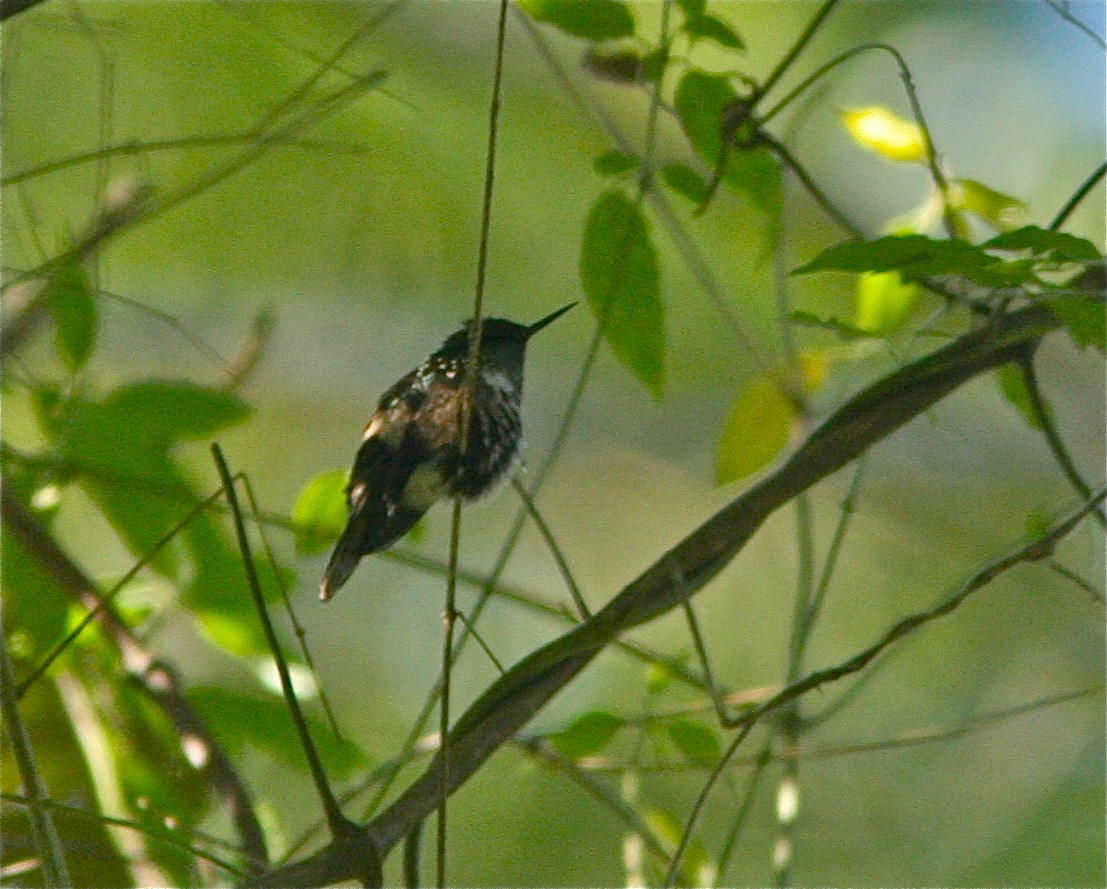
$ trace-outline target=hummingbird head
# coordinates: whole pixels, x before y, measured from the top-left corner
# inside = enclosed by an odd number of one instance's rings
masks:
[[[548,315],[531,325],[521,325],[501,318],[484,318],[481,324],[481,364],[483,368],[521,371],[526,344],[530,338],[577,304],[573,302]],[[446,357],[464,361],[468,354],[474,324],[471,318],[463,328],[450,336],[439,350]]]

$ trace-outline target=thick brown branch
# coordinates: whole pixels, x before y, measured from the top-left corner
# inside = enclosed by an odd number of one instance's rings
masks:
[[[773,511],[846,465],[975,376],[1010,360],[1029,344],[1059,326],[1059,319],[1044,309],[1032,306],[999,318],[870,385],[840,408],[778,469],[705,522],[613,598],[599,613],[524,659],[489,687],[459,720],[450,736],[449,789],[456,790],[502,745],[511,739],[540,709],[618,635],[674,609],[716,576],[738,553]],[[394,803],[367,826],[382,856],[419,822],[433,812],[438,802],[439,763],[437,759]],[[309,859],[251,881],[252,886],[317,885],[353,876],[357,862],[344,860],[340,850],[330,846]]]

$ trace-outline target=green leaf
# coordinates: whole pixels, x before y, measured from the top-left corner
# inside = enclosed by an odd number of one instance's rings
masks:
[[[66,368],[72,373],[79,371],[87,362],[94,348],[99,321],[96,299],[85,271],[79,262],[66,262],[57,268],[46,285],[45,299],[54,321],[56,349]]]
[[[573,36],[599,41],[634,36],[634,20],[626,5],[615,0],[588,0],[584,2],[577,0],[519,0],[519,5],[536,20],[548,23]]]
[[[862,273],[857,286],[857,306],[855,322],[857,328],[879,336],[887,336],[900,330],[920,299],[921,289],[918,284],[904,281],[898,271]]]
[[[693,19],[703,16],[706,5],[706,0],[678,0],[678,4],[686,19]]]
[[[1092,346],[1102,353],[1107,353],[1107,307],[1101,297],[1072,295],[1053,297],[1042,302],[1063,321],[1071,337],[1077,346],[1081,348]]]
[[[701,204],[708,197],[708,184],[699,173],[687,164],[679,163],[669,163],[662,167],[661,172],[662,181],[673,191],[697,205]]]
[[[74,396],[53,409],[44,430],[54,438],[60,460],[73,467],[79,481],[136,557],[146,557],[204,496],[173,457],[172,450],[184,440],[207,437],[247,416],[250,409],[232,394],[189,383],[160,380],[120,387],[98,402]],[[150,568],[180,587],[182,599],[215,641],[237,654],[258,653],[266,647],[244,585],[243,569],[225,527],[209,513],[196,515],[179,533],[179,539],[150,560]]]
[[[714,168],[722,147],[722,131],[721,126],[724,113],[739,98],[725,75],[712,75],[694,68],[688,70],[679,82],[674,98],[675,107],[683,130],[696,152]]]
[[[146,446],[163,450],[182,440],[206,439],[223,429],[242,421],[251,414],[249,407],[232,393],[185,381],[151,380],[117,388],[100,403],[89,402],[77,428],[71,432],[79,443],[70,445],[111,462],[115,439],[123,438]]]
[[[80,735],[55,683],[41,680],[20,701],[20,711],[33,745],[39,777],[53,799],[79,806],[82,811],[54,810],[53,817],[58,833],[62,837],[71,886],[134,886],[134,876],[105,823],[99,817],[89,817],[98,793],[110,788],[93,780],[89,764],[94,747],[88,743],[88,734],[99,718],[96,711],[80,715]],[[8,864],[23,856],[33,856],[41,839],[33,836],[23,806],[5,805],[0,817],[0,834],[4,841],[4,863]],[[5,776],[4,789],[9,792],[16,789],[18,771],[7,734],[8,727],[5,722],[4,742],[0,747],[0,770]],[[104,674],[90,675],[82,663],[81,681],[95,683],[96,700],[106,709],[113,704]],[[43,886],[40,868],[36,872],[8,873],[4,885]],[[19,596],[5,591],[5,624],[9,619],[8,605]],[[107,676],[118,675],[118,667]]]
[[[580,274],[583,290],[607,340],[620,362],[645,384],[655,398],[660,399],[663,393],[665,340],[657,258],[647,226],[638,206],[621,191],[613,190],[601,195],[591,209],[585,226],[580,263]]]
[[[264,698],[215,686],[189,688],[188,696],[219,742],[233,754],[240,753],[246,745],[296,769],[303,768],[304,754],[283,698],[276,696]],[[336,777],[342,778],[367,765],[368,760],[359,747],[344,738],[337,738],[330,726],[321,719],[308,715],[307,720],[312,735],[329,770],[333,769]]]
[[[1095,262],[1103,258],[1099,251],[1090,241],[1064,232],[1060,232],[1033,226],[1026,226],[1019,229],[999,235],[981,245],[986,250],[1022,251],[1026,250],[1048,262]]]
[[[740,392],[733,404],[720,437],[716,465],[716,479],[719,484],[727,484],[744,478],[765,468],[782,453],[790,441],[797,418],[797,408],[792,399],[782,392],[778,381],[765,372],[751,380]]]
[[[1018,199],[994,190],[976,180],[966,179],[957,179],[952,181],[960,200],[960,206],[980,217],[1001,231],[1010,231],[1025,217],[1027,210],[1026,204]]]
[[[715,732],[701,723],[686,719],[678,718],[664,723],[670,740],[678,751],[691,763],[711,768],[716,765],[721,755],[721,745]]]
[[[635,169],[639,163],[638,157],[629,153],[612,150],[598,156],[593,163],[594,168],[601,176],[618,176]]]
[[[575,759],[596,754],[608,744],[624,723],[623,719],[607,711],[591,711],[578,717],[564,730],[549,735],[548,740],[561,754],[571,759]]]
[[[852,272],[878,272],[899,271],[904,279],[946,275],[960,275],[981,286],[993,288],[1013,288],[1036,282],[1035,260],[1004,261],[984,251],[990,243],[978,246],[956,239],[940,240],[917,234],[887,236],[871,241],[849,241],[826,249],[810,262],[794,270],[791,274],[806,274],[818,271],[833,270]]]
[[[683,30],[692,39],[709,39],[727,48],[739,50],[744,49],[744,43],[738,34],[727,24],[714,16],[702,14],[687,18]]]
[[[731,152],[728,159],[723,181],[730,189],[745,196],[776,225],[782,211],[783,197],[780,165],[772,151],[766,147],[756,147],[745,151]]]
[[[346,493],[347,475],[344,471],[328,471],[315,476],[302,488],[292,511],[296,553],[301,556],[318,554],[327,550],[344,529],[348,516]]]
[[[961,272],[973,265],[981,265],[993,261],[981,250],[961,241],[937,240],[918,234],[886,236],[870,241],[849,241],[825,249],[812,261],[794,270],[791,274],[806,274],[818,271],[832,270],[852,272],[885,272],[895,270],[925,275]]]
[[[1029,391],[1021,368],[1016,363],[1007,363],[996,369],[996,379],[1005,398],[1017,408],[1031,428],[1040,429],[1045,428],[1033,406]]]
[[[674,102],[681,125],[694,150],[713,170],[717,167],[723,147],[724,120],[738,108],[739,99],[727,77],[690,69],[677,86]],[[722,180],[730,190],[748,197],[756,207],[774,220],[778,218],[782,204],[782,188],[779,162],[767,147],[757,146],[744,150],[728,149]],[[739,132],[735,138],[747,138],[752,134]]]

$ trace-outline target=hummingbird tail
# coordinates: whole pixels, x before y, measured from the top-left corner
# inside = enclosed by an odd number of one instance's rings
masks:
[[[331,556],[326,568],[320,587],[320,600],[329,601],[334,595],[348,580],[360,560],[361,556],[350,551],[345,533]]]

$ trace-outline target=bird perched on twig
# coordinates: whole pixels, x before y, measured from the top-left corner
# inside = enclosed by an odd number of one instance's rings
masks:
[[[320,598],[327,602],[348,579],[362,557],[387,548],[407,532],[435,502],[460,493],[467,502],[494,492],[519,460],[522,431],[520,415],[525,349],[530,338],[575,305],[571,303],[528,327],[495,317],[481,321],[480,353],[472,391],[466,448],[460,448],[460,401],[473,328],[472,321],[448,337],[438,350],[384,393],[366,427],[347,486],[348,520],[325,569],[320,589]]]

